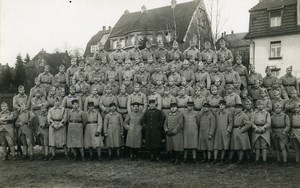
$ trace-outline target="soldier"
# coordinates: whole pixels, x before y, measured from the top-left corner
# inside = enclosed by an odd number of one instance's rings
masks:
[[[207,98],[207,101],[210,106],[211,109],[213,113],[216,113],[218,110],[220,101],[224,99],[218,94],[218,92],[217,87],[213,85],[212,84],[211,91],[211,96],[210,94]]]
[[[85,59],[85,69],[84,69],[88,74],[93,70],[92,66],[93,68],[93,61],[88,55]]]
[[[132,81],[128,79],[125,79],[123,83],[123,84],[125,87],[126,93],[128,94],[132,94],[134,91],[134,87]],[[115,93],[114,95],[116,95]]]
[[[74,155],[74,159],[72,160],[76,161],[77,159],[77,149],[79,149],[81,156],[83,161],[85,161],[84,152],[84,145],[83,134],[84,128],[86,124],[86,115],[79,107],[79,102],[76,98],[72,100],[73,109],[69,111],[69,112],[67,116],[68,125],[67,136],[67,147],[71,149]]]
[[[284,107],[285,111],[292,121],[292,114],[294,113],[295,109],[297,103],[300,103],[300,97],[299,99],[298,94],[296,90],[294,89],[291,93],[291,98],[288,100],[286,102]]]
[[[290,99],[289,98],[287,93],[284,88],[280,83],[279,80],[275,80],[268,93],[269,93],[269,96],[272,101],[274,98],[274,92],[277,92],[275,91],[279,92],[280,96],[281,97],[286,100]]]
[[[169,62],[167,58],[168,50],[164,48],[164,44],[163,41],[158,41],[158,48],[154,51],[154,55],[155,57],[157,62],[160,63],[161,63],[161,57],[164,56],[167,61],[168,62]]]
[[[146,111],[147,107],[147,98],[145,94],[140,91],[140,86],[137,82],[135,85],[134,83],[134,91],[133,93],[129,95],[128,100],[127,107],[128,113],[131,113],[131,104],[135,102],[137,102],[141,105],[142,106],[139,106],[143,108],[142,112],[144,113]]]
[[[135,70],[131,68],[132,65],[130,60],[126,60],[122,71],[121,70],[122,77],[120,78],[122,78],[121,82],[122,84],[123,80],[127,79],[131,81],[133,81],[134,73],[135,75]]]
[[[187,82],[188,82],[188,85],[193,86],[194,86],[195,80],[195,75],[193,71],[189,68],[189,63],[186,59],[185,61],[184,59],[183,66],[182,70],[179,71],[179,75],[180,73],[181,77],[185,77]]]
[[[249,90],[249,95],[253,100],[253,104],[256,105],[256,101],[260,98],[260,92],[261,88],[259,80],[255,80],[254,83],[254,84],[251,88],[251,90]]]
[[[79,79],[75,85],[74,84],[75,88],[75,92],[80,95],[82,92],[82,88],[85,87],[87,88],[88,92],[90,92],[90,86],[85,80],[85,76],[82,72],[78,77]]]
[[[182,61],[184,60],[184,56],[182,52],[178,49],[179,47],[178,43],[175,39],[173,42],[172,49],[168,52],[167,57],[168,61],[171,62],[175,60],[176,59],[175,57],[177,53],[178,57],[177,60]]]
[[[109,107],[110,109],[109,113],[105,115],[104,122],[104,133],[107,138],[106,139],[106,146],[108,149],[109,156],[109,160],[113,159],[112,158],[112,149],[116,149],[117,155],[117,159],[121,158],[120,157],[121,138],[123,135],[123,129],[122,124],[123,126],[123,120],[122,115],[117,112],[116,111],[116,103],[112,102],[114,103],[110,103]]]
[[[104,50],[104,46],[100,41],[97,45],[98,48],[97,51],[96,50],[93,56],[93,60],[99,63],[102,62],[103,64],[103,60],[106,59],[108,61],[110,61],[110,58],[109,53]]]
[[[155,57],[154,51],[150,48],[152,47],[151,41],[147,41],[146,44],[146,48],[142,50],[142,58],[144,62],[149,61],[148,57],[149,59],[150,55],[153,59],[153,60],[157,59]]]
[[[9,111],[7,103],[3,102],[1,103],[0,122],[0,142],[3,153],[4,151],[4,156],[3,161],[8,160],[8,157],[7,146],[10,147],[10,150],[14,161],[16,159],[15,156],[15,146],[14,142],[15,136],[13,122],[14,118],[15,120],[14,113]],[[22,106],[26,106],[22,103],[20,105],[20,112]]]
[[[249,138],[248,131],[251,127],[251,123],[249,118],[247,116],[242,110],[243,107],[242,104],[236,104],[235,106],[235,110],[233,116],[233,123],[232,130],[230,130],[231,134],[230,147],[229,161],[231,161],[232,163],[233,157],[235,152],[238,152],[238,164],[241,164],[245,153],[249,150],[251,149],[250,139]]]
[[[145,125],[146,145],[146,147],[150,149],[151,151],[151,161],[157,160],[155,161],[160,162],[160,150],[162,143],[162,132],[165,119],[165,116],[162,111],[157,109],[156,106],[155,100],[149,100],[149,108],[145,113],[143,117],[143,122]]]
[[[146,63],[144,60],[147,72],[151,73],[150,74],[151,77],[155,72],[156,70],[155,71],[156,65],[155,66],[156,63],[154,61],[152,56],[150,56],[148,57]]]
[[[116,103],[116,97],[112,94],[112,90],[111,86],[107,86],[105,89],[105,91],[104,95],[101,96],[100,99],[99,105],[101,110],[101,116],[104,117],[105,117],[105,115],[109,113],[110,109],[110,104],[112,103]]]
[[[116,69],[116,65],[114,61],[112,61],[110,65],[110,70],[108,70],[105,74],[105,85],[109,79],[110,78],[114,78],[114,82],[115,82],[120,85],[121,85],[122,77],[122,76],[121,72]]]
[[[50,67],[49,65],[45,65],[44,70],[44,72],[40,74],[39,73],[38,80],[40,80],[41,86],[41,87],[45,88],[47,94],[49,92],[50,88],[53,84],[53,78],[54,78],[52,74],[50,72]]]
[[[170,91],[171,95],[175,97],[178,95],[179,87],[175,85],[174,80],[172,77],[170,77],[168,83],[168,84]]]
[[[42,148],[44,156],[43,159],[45,161],[47,161],[49,156],[49,124],[47,119],[48,115],[48,111],[47,106],[43,105],[42,105],[41,109],[41,113],[37,115],[38,123],[39,127],[38,125],[37,140],[38,138],[40,145],[44,148]]]
[[[199,120],[200,118],[199,125],[199,134],[198,149],[203,152],[203,163],[205,160],[208,164],[210,162],[213,149],[214,138],[216,126],[216,121],[215,116],[211,110],[210,111],[210,107],[209,103],[204,103],[203,106],[203,111],[200,112]]]
[[[71,86],[70,89],[70,91],[68,92],[70,92],[68,96],[65,96],[62,102],[62,106],[64,109],[65,107],[67,111],[68,111],[73,108],[72,105],[71,101],[74,99],[77,99],[79,102],[79,108],[82,109],[82,102],[80,96],[75,94],[75,86]]]
[[[191,97],[194,96],[194,89],[189,85],[188,85],[185,77],[181,77],[181,81],[180,84],[181,82],[181,87],[184,87],[185,89],[186,94]]]
[[[24,86],[20,85],[19,85],[18,89],[18,93],[17,95],[13,97],[13,106],[14,112],[15,110],[18,114],[20,111],[21,104],[25,104],[25,105],[27,104],[27,100],[28,98],[26,94],[25,95],[25,90]]]
[[[198,87],[196,87],[195,92],[195,94],[192,99],[194,103],[193,106],[194,104],[194,110],[198,112],[200,112],[204,103],[206,102],[206,98],[207,98],[206,96],[202,94],[201,89]]]
[[[171,66],[175,66],[177,72],[178,72],[182,69],[183,63],[180,59],[180,55],[177,53],[175,53],[174,56],[174,60],[171,62],[170,63]]]
[[[140,104],[136,102],[132,103],[132,105],[133,110],[132,111],[126,118],[124,122],[124,128],[128,131],[127,133],[126,142],[126,146],[130,148],[130,156],[131,160],[133,160],[137,159],[138,151],[139,147],[140,149],[142,145],[142,124],[143,114],[139,107]]]
[[[120,90],[118,82],[116,82],[114,77],[112,76],[114,75],[110,75],[106,85],[104,88],[105,91],[106,89],[106,87],[111,87],[111,91],[112,89],[111,93],[114,95],[118,95],[119,93],[119,88]],[[124,85],[128,84],[127,85],[131,84],[131,81],[129,80],[128,79],[129,83],[125,80],[124,83]]]
[[[237,104],[242,104],[241,99],[239,95],[233,92],[233,86],[230,84],[229,83],[226,87],[227,89],[227,93],[225,97],[224,98],[225,102],[226,100],[226,109],[227,107],[230,113],[234,113],[236,103]]]
[[[63,147],[66,158],[69,159],[68,154],[67,145],[66,147],[67,141],[67,137],[66,139],[67,133],[66,121],[67,119],[67,113],[66,109],[62,106],[61,107],[61,102],[59,98],[57,96],[55,103],[54,102],[54,107],[49,110],[47,120],[48,118],[49,128],[49,145],[51,149],[52,156],[48,159],[50,160],[54,160],[56,155],[56,147]]]
[[[225,87],[221,85],[221,79],[219,77],[215,77],[215,81],[214,86],[216,86],[217,90],[217,93],[222,97],[224,97],[226,95],[226,91]],[[209,93],[209,90],[208,91]]]
[[[180,86],[182,87],[179,88],[178,95],[176,98],[178,106],[178,110],[181,112],[182,112],[186,109],[187,103],[190,99],[190,95],[189,97],[186,93],[186,91],[185,87]]]
[[[58,78],[54,78],[54,82],[52,83],[54,83],[55,91],[55,96],[60,96],[61,94],[59,93],[65,93],[65,88],[61,87],[61,86],[58,80],[56,79]],[[52,86],[49,88],[52,89]],[[49,91],[48,94],[49,96]]]
[[[233,61],[233,56],[231,51],[226,48],[226,43],[224,39],[221,39],[219,42],[220,48],[217,52],[217,56],[220,57],[221,54],[224,54],[225,60],[229,61],[231,64]]]
[[[190,45],[188,49],[185,50],[183,54],[184,54],[185,59],[188,59],[189,61],[190,57],[192,57],[197,61],[199,61],[201,59],[200,56],[200,52],[196,47],[196,42],[192,39],[191,41],[190,39],[189,45]]]
[[[104,74],[110,69],[110,65],[107,59],[106,58],[102,59],[102,62],[98,64],[101,66],[101,70]],[[95,63],[93,64],[95,65],[97,63],[99,63],[97,62]]]
[[[95,79],[98,78],[99,78],[99,81],[103,83],[107,82],[106,81],[105,78],[105,74],[106,72],[101,69],[100,68],[100,64],[97,62],[96,62],[93,67],[93,69],[88,75],[88,82],[91,86],[92,85],[96,82]]]
[[[30,108],[30,103],[32,98],[35,97],[37,91],[38,89],[43,97],[47,97],[47,93],[45,89],[46,88],[41,87],[40,83],[41,83],[39,79],[37,78],[35,78],[35,86],[30,89],[30,92],[27,103],[27,107]]]
[[[212,63],[217,63],[218,58],[217,57],[216,53],[212,50],[211,49],[211,43],[208,41],[206,41],[204,45],[205,45],[205,49],[200,53],[200,60],[198,61],[202,61],[206,63],[207,62],[207,58],[209,58],[214,62]]]
[[[76,72],[80,69],[77,66],[77,58],[72,58],[71,61],[71,65],[66,71],[66,83],[69,88],[72,84],[72,80],[75,73]]]
[[[265,88],[261,88],[260,93],[260,103],[264,104],[263,105],[263,109],[270,113],[272,110],[272,103],[270,99],[267,95],[267,92]],[[258,104],[256,104],[257,109],[258,108]]]
[[[240,83],[236,80],[234,80],[232,86],[233,84],[233,92],[240,96],[241,94],[241,83]]]
[[[226,107],[226,101],[222,99],[219,103],[219,107],[220,109],[216,114],[216,130],[214,138],[214,163],[218,163],[218,152],[221,151],[221,162],[224,162],[224,158],[227,150],[229,150],[230,142],[230,137],[232,129],[233,123],[233,116],[231,112],[225,109]]]
[[[225,55],[223,54],[219,54],[218,57],[218,63],[217,63],[219,71],[222,73],[224,73],[226,70],[226,62]]]
[[[157,85],[157,81],[160,80],[164,83],[163,84],[167,81],[167,76],[164,74],[163,73],[161,70],[160,66],[156,66],[155,68],[155,72],[152,74],[151,79],[151,83],[155,85]]]
[[[211,84],[215,84],[216,80],[216,78],[220,78],[219,79],[221,83],[219,84],[221,85],[220,87],[224,88],[225,86],[225,78],[224,74],[219,71],[218,68],[217,64],[214,63],[212,66],[212,73],[211,71],[210,76]]]
[[[156,84],[155,89],[156,93],[157,93],[162,96],[164,93],[164,85],[162,85],[162,81],[160,80],[157,81],[157,86]]]
[[[95,109],[94,102],[91,101],[87,103],[86,121],[86,125],[84,129],[84,147],[89,149],[89,153],[90,155],[89,160],[92,160],[93,156],[93,148],[96,148],[97,152],[98,160],[102,162],[101,153],[101,149],[104,145],[103,144],[103,139],[101,134],[102,132],[102,128],[103,124],[101,115],[97,109]]]
[[[234,81],[236,81],[240,83],[241,83],[241,81],[240,77],[238,73],[232,69],[232,65],[231,62],[227,61],[226,62],[226,71],[224,73],[225,78],[225,82],[226,86],[228,84],[233,84]]]
[[[99,77],[95,77],[94,80],[95,81],[94,84],[91,85],[91,90],[96,89],[97,89],[98,96],[99,94],[100,96],[103,95],[104,91],[105,85],[100,79]]]
[[[167,76],[169,76],[170,72],[170,65],[166,60],[166,56],[161,55],[160,58],[160,63],[159,63],[161,70],[163,73],[164,74]]]
[[[266,88],[268,90],[270,90],[272,86],[274,83],[275,81],[276,83],[277,78],[272,75],[271,69],[268,65],[265,70],[266,75],[263,79],[262,82],[262,86]]]
[[[140,91],[146,95],[147,97],[149,95],[150,91],[149,82],[146,80],[142,80],[140,86]]]
[[[133,61],[137,58],[141,59],[142,57],[141,51],[139,49],[139,42],[137,38],[134,42],[133,49],[129,50],[128,54],[128,58],[132,61]]]
[[[296,90],[299,95],[299,87],[298,83],[297,78],[292,75],[292,66],[291,66],[286,69],[286,74],[280,78],[280,81],[281,83],[284,87],[289,96],[290,96],[293,89],[297,89]]]
[[[263,161],[265,163],[267,159],[267,149],[270,148],[270,136],[271,118],[270,114],[265,110],[264,109],[264,105],[262,101],[258,99],[257,104],[257,109],[253,114],[251,118],[252,122],[253,131],[252,132],[252,139],[253,149],[255,149],[256,157],[255,159],[257,164],[259,162],[260,154],[261,150],[262,151]]]
[[[156,92],[155,87],[154,85],[150,85],[149,88],[150,86],[150,92],[148,96],[148,100],[155,100],[156,106],[157,104],[156,108],[159,110],[163,109],[162,108],[162,100],[161,95]]]
[[[88,104],[89,102],[93,102],[93,108],[99,112],[100,110],[99,106],[100,98],[100,97],[97,92],[97,88],[93,88],[90,95],[85,99],[84,104],[83,110],[86,112],[88,109]]]
[[[248,71],[246,67],[242,64],[242,57],[241,55],[237,55],[236,59],[236,63],[233,67],[233,70],[237,72],[239,75],[241,80],[241,84],[243,87],[244,88],[248,88],[247,85]]]
[[[189,61],[189,67],[194,73],[197,72],[198,68],[198,61],[195,60],[194,57],[190,57],[188,61]]]
[[[66,82],[67,78],[66,76],[65,67],[64,65],[60,65],[59,68],[59,72],[54,76],[54,80],[55,78],[59,83],[62,88],[66,89]]]
[[[181,81],[181,77],[180,75],[176,70],[176,69],[175,65],[170,65],[170,73],[168,77],[169,82],[171,78],[173,82],[175,82],[174,84],[177,86],[179,86]]]
[[[120,89],[120,94],[116,97],[117,105],[117,112],[118,112],[122,115],[123,119],[125,119],[128,113],[127,107],[129,95],[130,94],[126,93],[126,89],[125,85],[122,85]]]
[[[116,49],[115,51],[111,53],[111,59],[117,61],[119,61],[119,63],[124,63],[127,57],[127,52],[122,49],[122,46],[120,42],[118,41],[116,45]]]
[[[296,163],[299,163],[300,157],[300,103],[298,102],[296,102],[295,105],[295,111],[292,116],[291,121],[291,131],[290,135],[291,141],[295,149],[295,153],[296,153],[295,157],[296,159]],[[294,90],[292,96],[297,92],[294,88]]]
[[[196,87],[197,86],[199,86],[200,81],[206,82],[205,83],[206,87],[209,91],[211,84],[211,79],[209,73],[205,71],[203,62],[199,62],[198,69],[198,70],[195,74]]]
[[[164,130],[167,137],[166,136],[167,147],[167,151],[172,153],[173,152],[175,153],[174,160],[174,164],[178,164],[180,163],[178,158],[180,153],[183,152],[183,117],[182,113],[179,112],[178,109],[177,103],[171,103],[171,109],[169,114],[166,114],[166,119],[164,123]]]
[[[85,66],[84,62],[82,61],[80,61],[79,64],[79,70],[74,73],[73,78],[77,82],[79,81],[79,77],[82,76],[83,76],[83,81],[88,81],[88,75],[89,73],[84,70]]]
[[[255,68],[253,64],[250,64],[249,67],[249,72],[250,72],[248,76],[247,82],[248,90],[249,91],[251,90],[255,83],[255,80],[258,80],[261,85],[262,83],[262,79],[263,79],[261,74],[260,73],[256,73],[255,70]]]
[[[135,73],[137,74],[132,75],[134,76],[134,83],[142,84],[142,80],[147,82],[147,84],[150,80],[150,73],[146,71],[146,68],[144,63],[140,63],[139,66],[139,71]]]
[[[290,118],[283,112],[283,108],[282,104],[278,103],[275,106],[275,112],[271,117],[271,130],[272,128],[271,136],[277,155],[277,160],[279,163],[281,159],[280,154],[282,154],[283,160],[283,161],[286,165],[287,159],[287,150],[289,142],[288,138],[288,134],[291,128],[290,122]]]
[[[200,80],[200,82],[195,86],[199,88],[201,95],[203,95],[206,99],[210,94],[210,90],[207,90],[206,87],[207,85],[204,80]]]
[[[198,131],[199,125],[199,121],[200,121],[198,112],[195,112],[194,109],[194,104],[196,104],[196,102],[188,102],[187,105],[187,110],[183,112],[183,138],[184,156],[184,160],[182,161],[186,162],[187,158],[188,151],[191,150],[192,152],[193,162],[196,163],[196,150],[198,146],[198,135],[199,129]]]
[[[47,98],[48,103],[50,108],[54,106],[54,104],[56,97],[59,97],[54,95],[56,94],[55,90],[55,87],[53,86],[50,90],[48,95]]]
[[[170,88],[165,86],[164,88],[164,92],[162,96],[162,110],[165,115],[169,114],[170,112],[171,106],[172,101],[173,103],[176,102],[176,98],[175,97],[171,95],[170,90]]]

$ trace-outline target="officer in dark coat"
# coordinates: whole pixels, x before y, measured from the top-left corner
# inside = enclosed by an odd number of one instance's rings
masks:
[[[162,135],[163,127],[165,119],[165,116],[162,111],[157,109],[156,106],[155,100],[149,100],[149,107],[147,111],[145,113],[143,117],[143,121],[145,125],[146,145],[146,147],[150,149],[151,151],[151,161],[155,161],[160,162],[160,150],[162,143]]]

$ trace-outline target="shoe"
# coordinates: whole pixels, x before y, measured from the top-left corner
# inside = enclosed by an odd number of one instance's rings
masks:
[[[239,165],[243,164],[243,161],[239,160],[237,161],[237,165]]]
[[[15,161],[17,160],[17,157],[16,156],[12,156],[12,160]]]
[[[186,163],[187,161],[187,159],[185,157],[182,163]]]
[[[51,161],[55,160],[55,155],[53,155],[48,159]]]
[[[32,157],[31,155],[29,158],[30,161],[33,161],[34,159],[33,155]]]
[[[93,157],[94,156],[91,156],[86,160],[91,161],[92,161]]]
[[[77,156],[75,155],[73,159],[73,161],[77,161]]]
[[[109,156],[108,161],[111,161],[112,160],[112,156]]]
[[[8,155],[4,156],[3,161],[7,161],[8,160],[8,156],[6,156]]]
[[[213,164],[217,164],[218,162],[217,158],[216,160],[213,161]]]

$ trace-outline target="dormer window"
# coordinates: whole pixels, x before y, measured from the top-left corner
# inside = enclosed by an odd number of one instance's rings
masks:
[[[270,11],[270,27],[277,27],[281,26],[282,18],[282,10],[277,10],[275,11]]]

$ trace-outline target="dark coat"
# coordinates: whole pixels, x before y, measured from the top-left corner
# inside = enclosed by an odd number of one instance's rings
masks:
[[[146,145],[147,148],[154,149],[160,148],[162,144],[162,135],[163,127],[165,119],[165,116],[162,111],[155,108],[156,109],[148,109],[145,113],[143,117],[143,121],[145,125]]]

